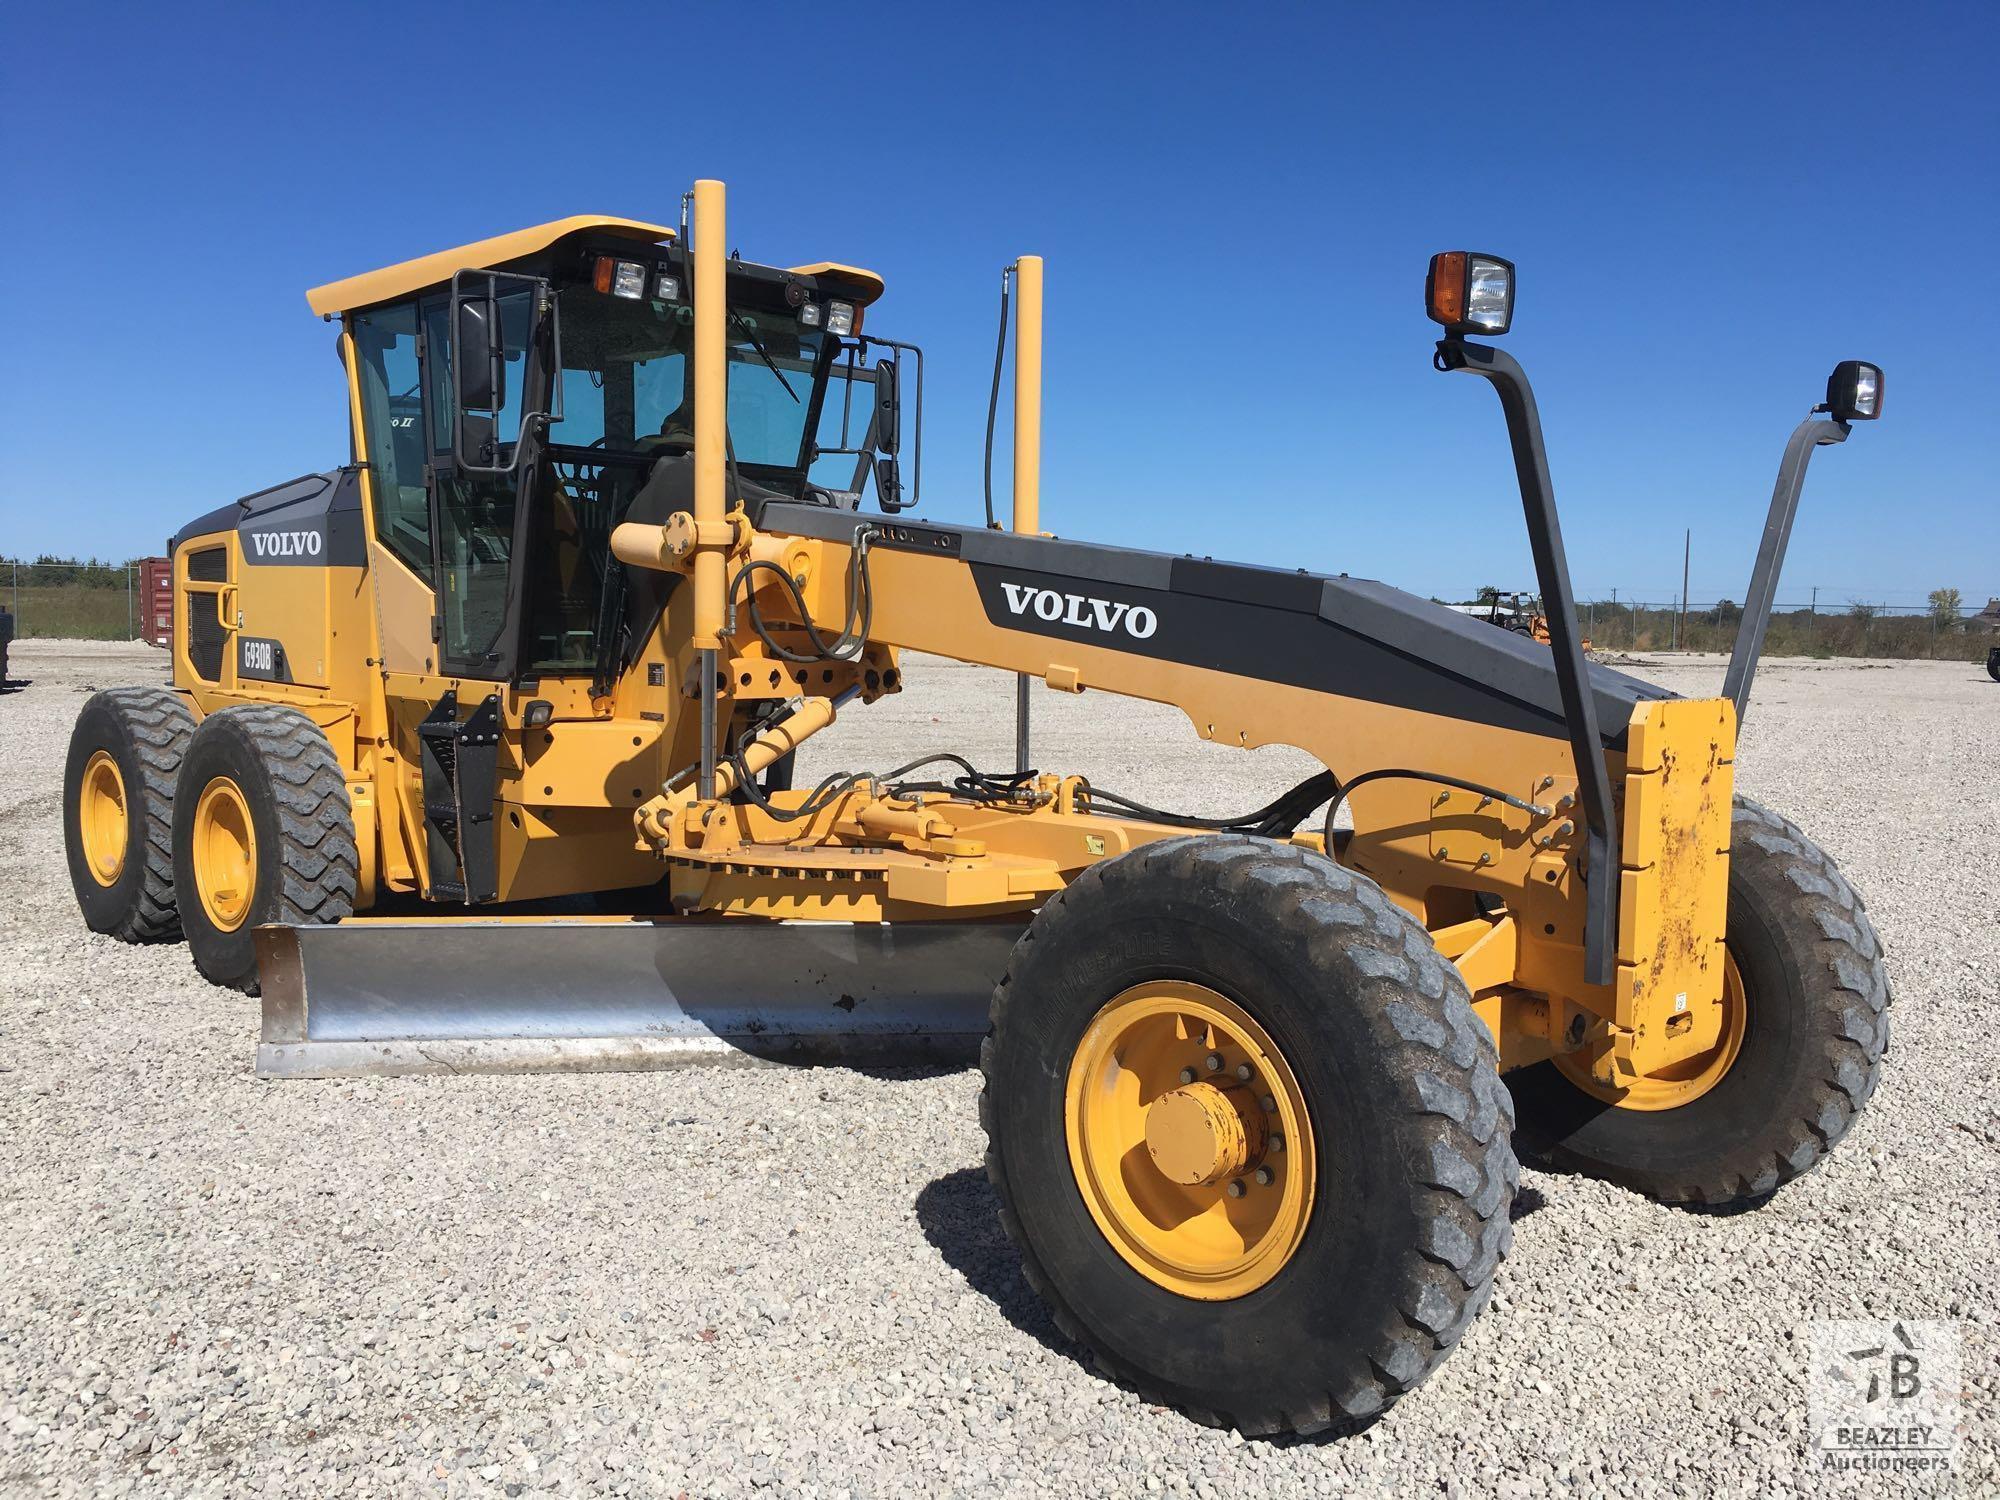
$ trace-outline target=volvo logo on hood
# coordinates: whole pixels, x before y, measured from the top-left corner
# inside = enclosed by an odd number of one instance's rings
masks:
[[[1066,592],[1002,580],[1000,584],[1010,615],[1089,630],[1112,636],[1123,634],[1139,641],[1153,636],[1158,627],[1158,617],[1152,608],[1084,594]]]
[[[246,528],[243,532],[247,555],[251,561],[287,559],[305,561],[320,558],[325,552],[325,533],[318,528],[251,531]]]

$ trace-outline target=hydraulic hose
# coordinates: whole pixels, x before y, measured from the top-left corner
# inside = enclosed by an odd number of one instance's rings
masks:
[[[771,636],[758,605],[754,588],[744,594],[742,601],[754,632],[776,659],[797,664],[852,660],[862,654],[872,623],[872,584],[866,558],[876,532],[871,525],[857,530],[849,571],[849,597],[847,614],[839,637],[829,645],[815,624],[800,586],[783,567],[768,559],[749,559],[730,580],[727,592],[727,623],[730,633],[734,632],[736,606],[743,581],[755,570],[769,570],[788,593],[813,650],[804,654],[781,646]]]
[[[1354,789],[1371,781],[1387,779],[1408,779],[1424,781],[1486,796],[1534,816],[1547,816],[1551,809],[1517,797],[1496,788],[1449,775],[1398,768],[1383,768],[1363,773],[1339,790],[1328,806],[1324,827],[1325,844],[1328,851],[1333,850],[1334,820],[1340,806]]]
[[[984,497],[986,526],[992,530],[1000,529],[995,515],[992,487],[992,462],[998,403],[1009,321],[1009,271],[1003,269],[1001,282],[998,331],[984,446]]]

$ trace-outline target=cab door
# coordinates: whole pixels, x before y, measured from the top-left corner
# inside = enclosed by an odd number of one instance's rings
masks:
[[[520,613],[514,554],[521,486],[518,468],[496,474],[460,460],[453,445],[450,302],[445,296],[427,300],[422,309],[422,340],[430,454],[429,468],[434,536],[435,636],[441,673],[498,682],[514,676]],[[527,290],[505,292],[498,298],[505,341],[502,396],[493,424],[497,463],[512,463],[518,445],[531,304]]]

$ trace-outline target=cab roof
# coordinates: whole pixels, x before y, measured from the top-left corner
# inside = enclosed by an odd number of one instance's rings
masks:
[[[587,233],[628,238],[640,244],[664,245],[673,242],[677,233],[669,227],[615,216],[578,215],[489,238],[309,289],[306,295],[310,309],[326,317],[402,298],[448,282],[459,270],[496,267],[539,253],[572,236]],[[819,262],[790,268],[791,272],[837,284],[863,306],[874,301],[883,292],[883,279],[874,272],[838,263]]]

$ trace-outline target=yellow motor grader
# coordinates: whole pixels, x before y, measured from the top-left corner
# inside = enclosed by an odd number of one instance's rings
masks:
[[[1065,1327],[1133,1385],[1250,1433],[1363,1421],[1435,1368],[1485,1302],[1510,1234],[1516,1108],[1550,1157],[1674,1202],[1749,1203],[1815,1165],[1873,1091],[1888,1028],[1880,948],[1853,889],[1797,827],[1733,794],[1734,746],[1808,456],[1880,411],[1880,370],[1850,360],[1788,445],[1723,697],[1690,701],[1584,661],[1536,409],[1522,368],[1489,342],[1512,322],[1514,267],[1467,251],[1434,257],[1426,289],[1439,369],[1489,381],[1503,404],[1551,640],[1542,645],[1375,582],[1058,540],[1038,522],[1042,262],[1023,256],[1002,281],[1014,352],[1012,524],[965,525],[920,520],[922,350],[872,330],[882,278],[836,262],[767,267],[728,254],[724,187],[698,182],[673,226],[588,215],[537,226],[312,290],[310,307],[338,324],[353,430],[352,462],[229,503],[174,536],[172,686],[98,693],[80,713],[66,769],[68,863],[87,924],[131,941],[183,938],[210,980],[263,993],[259,1072],[276,1076],[979,1054],[990,1174],[1030,1278]],[[1175,704],[1214,743],[1301,746],[1325,769],[1252,812],[1165,811],[1033,761],[1030,684]],[[894,759],[793,786],[795,751],[817,731],[903,688],[901,650],[996,667],[1020,679],[1016,763]],[[645,915],[576,911],[586,895]]]

